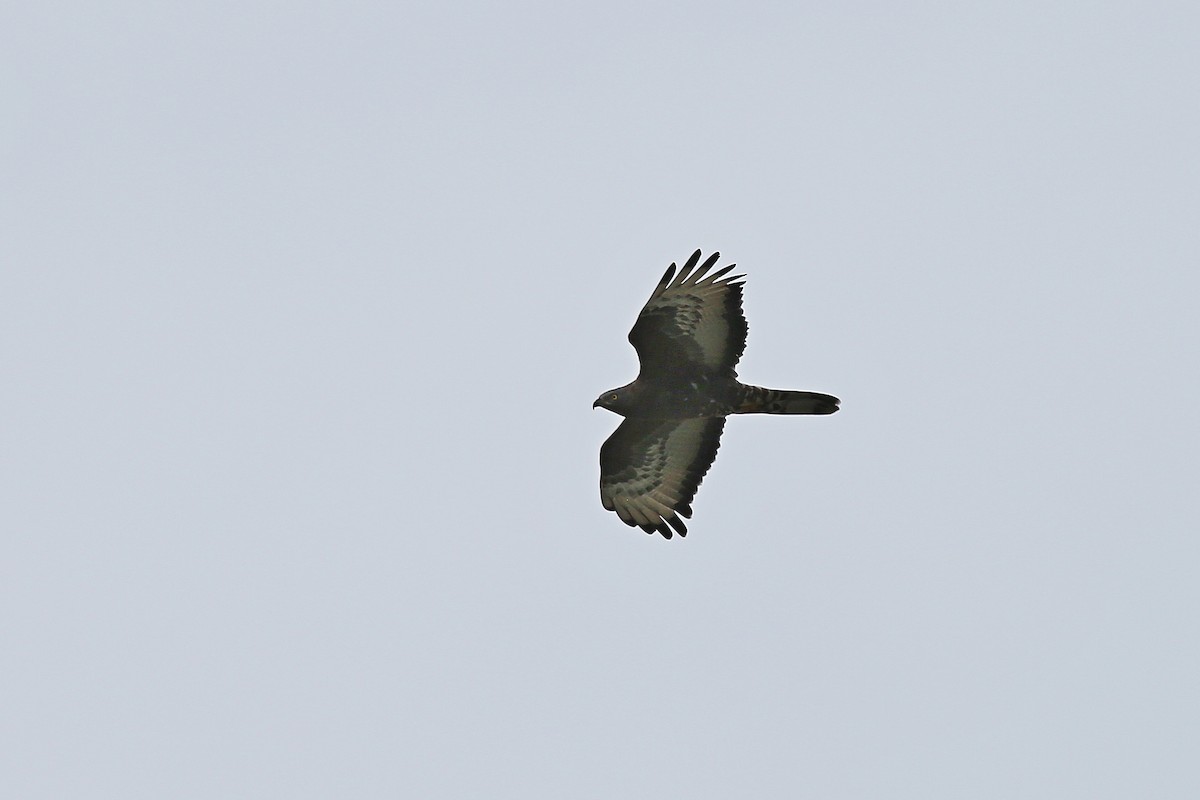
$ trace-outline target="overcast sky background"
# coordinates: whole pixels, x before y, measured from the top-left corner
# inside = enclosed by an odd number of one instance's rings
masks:
[[[15,798],[511,797],[516,798],[1192,798],[1200,796],[1200,543],[1200,321],[1200,14],[1192,3],[662,4],[241,2],[36,3],[4,11],[0,184],[0,517],[3,521],[0,794]],[[668,541],[626,527],[599,505],[597,451],[619,420],[590,402],[637,373],[626,333],[665,267],[700,247],[747,272],[745,381],[838,394],[844,409],[832,418],[735,417],[698,496],[688,539]]]

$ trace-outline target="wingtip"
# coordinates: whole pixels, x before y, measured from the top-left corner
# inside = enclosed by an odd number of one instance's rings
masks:
[[[716,264],[720,257],[719,251],[714,251],[695,272],[690,275],[688,280],[691,284],[699,286],[707,282],[704,277],[712,267]]]
[[[685,537],[688,529],[685,523],[677,516],[672,516],[665,521],[678,533],[680,537]]]
[[[700,258],[701,254],[701,250],[697,249],[688,259],[679,273],[673,285],[680,286],[688,281]]]
[[[737,264],[729,264],[714,272],[703,281],[703,285],[711,285],[716,283],[735,268]],[[734,275],[724,279],[723,285],[746,276],[740,274]]]
[[[657,533],[661,534],[664,538],[668,539],[672,538],[672,532],[665,522],[660,521],[658,524],[646,523],[639,526],[643,531],[649,535]]]
[[[676,264],[672,262],[664,274],[659,284],[660,288],[668,285],[674,275],[677,268]]]

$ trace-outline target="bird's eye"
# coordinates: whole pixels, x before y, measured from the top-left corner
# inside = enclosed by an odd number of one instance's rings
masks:
[[[613,401],[617,400],[618,396],[617,393],[613,392],[615,393],[610,393],[607,398],[608,401]]]

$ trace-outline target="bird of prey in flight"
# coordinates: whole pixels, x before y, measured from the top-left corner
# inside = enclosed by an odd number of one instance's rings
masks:
[[[752,413],[825,415],[838,411],[839,398],[814,392],[767,389],[738,382],[735,367],[746,346],[747,326],[742,310],[742,274],[725,277],[736,265],[728,265],[708,275],[720,256],[714,252],[701,264],[701,251],[695,251],[678,273],[672,262],[639,315],[628,337],[638,354],[640,369],[636,381],[604,393],[593,403],[625,417],[600,450],[600,493],[604,508],[615,511],[624,523],[671,539],[673,532],[685,537],[688,529],[680,517],[692,517],[691,503],[701,481],[715,459],[727,415]]]

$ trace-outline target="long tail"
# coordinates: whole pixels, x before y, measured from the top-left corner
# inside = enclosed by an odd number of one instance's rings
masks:
[[[740,398],[733,413],[801,414],[820,415],[830,414],[839,410],[839,398],[824,394],[812,392],[769,389],[757,386],[743,385]]]

